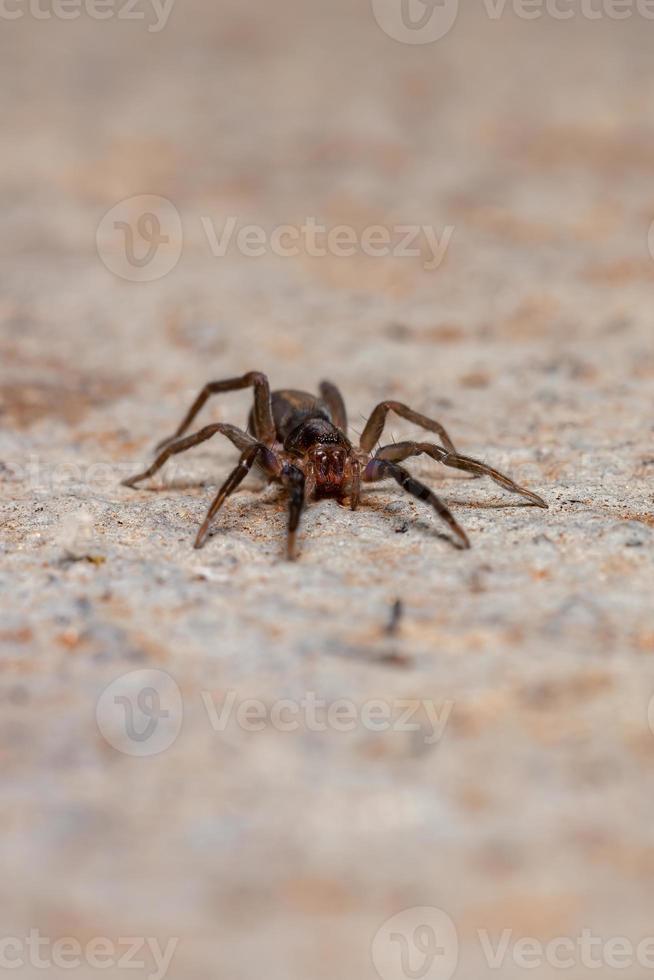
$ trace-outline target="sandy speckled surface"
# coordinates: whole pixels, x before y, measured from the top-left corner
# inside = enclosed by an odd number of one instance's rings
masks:
[[[478,930],[518,937],[650,937],[654,840],[651,815],[654,751],[647,706],[654,691],[653,561],[654,507],[652,292],[654,265],[646,243],[654,209],[652,22],[489,18],[475,5],[462,12],[451,34],[432,45],[408,46],[385,36],[364,0],[279,0],[262,10],[235,1],[179,0],[164,31],[152,35],[140,22],[20,20],[2,23],[2,91],[0,358],[0,752],[2,775],[0,904],[3,936],[152,937],[180,939],[168,977],[237,980],[366,980],[373,977],[372,938],[386,920],[407,907],[436,907],[450,915],[458,932],[460,980],[525,974],[509,957],[498,975],[483,959]],[[492,484],[451,474],[424,458],[409,465],[448,501],[473,540],[470,552],[455,550],[431,515],[393,486],[373,487],[356,515],[327,501],[312,506],[303,521],[300,562],[282,562],[285,510],[279,494],[252,481],[228,503],[204,551],[191,549],[197,524],[236,453],[216,440],[163,470],[157,493],[119,487],[174,427],[202,383],[252,369],[265,370],[276,387],[314,387],[325,376],[342,385],[356,432],[376,401],[392,396],[444,421],[463,451],[498,466],[547,497],[550,511],[521,507]],[[270,229],[312,217],[329,225],[425,224],[454,231],[443,265],[426,271],[423,258],[212,256],[200,218],[221,224],[229,216]],[[96,227],[111,206],[136,194],[164,195],[180,213],[185,243],[175,269],[151,283],[127,282],[110,274],[95,252]],[[166,671],[182,693],[184,720],[174,744],[156,756],[130,757],[107,744],[96,723],[96,702],[107,685],[129,671]],[[326,702],[351,701],[359,719],[350,730],[281,730],[266,717],[262,731],[248,731],[234,719],[215,732],[206,705],[257,698],[270,710],[282,698],[300,704],[312,694]],[[375,731],[360,720],[372,699],[421,702],[418,731]],[[249,399],[241,392],[213,402],[205,416],[242,424]],[[398,597],[405,613],[395,637],[384,630]],[[593,972],[578,963],[572,977],[615,975],[606,959]],[[652,971],[634,963],[619,975],[640,980]],[[425,703],[444,721],[434,741]],[[388,432],[399,439],[414,430],[398,420]],[[123,976],[84,966],[74,976]],[[388,956],[386,980],[406,980]],[[561,974],[545,964],[532,978]],[[28,965],[16,977],[44,974]]]

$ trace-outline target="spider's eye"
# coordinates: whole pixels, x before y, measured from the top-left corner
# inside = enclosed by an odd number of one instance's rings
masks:
[[[334,447],[329,449],[321,448],[315,448],[311,454],[316,476],[319,482],[325,484],[340,484],[343,478],[343,472],[345,461],[345,454],[340,448]]]

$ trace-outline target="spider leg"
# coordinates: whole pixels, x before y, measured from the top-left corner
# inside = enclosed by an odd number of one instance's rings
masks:
[[[305,502],[305,477],[300,469],[287,464],[281,471],[280,478],[282,484],[288,492],[289,496],[288,534],[287,541],[287,557],[291,562],[296,556],[296,533]]]
[[[430,443],[406,442],[401,442],[383,447],[377,451],[375,458],[396,462],[400,462],[410,457],[426,454],[435,460],[447,466],[469,472],[479,476],[488,476],[501,487],[513,493],[519,494],[527,499],[532,505],[548,509],[548,504],[537,494],[520,486],[508,477],[497,470],[474,459],[456,452],[448,452],[441,447]]]
[[[432,506],[440,518],[446,522],[457,536],[463,548],[470,548],[470,543],[468,537],[444,503],[425,485],[411,476],[407,470],[392,461],[378,458],[374,458],[368,462],[364,471],[363,478],[365,482],[377,482],[391,477],[408,493]]]
[[[370,452],[380,439],[385,425],[388,412],[392,411],[401,417],[408,420],[429,431],[436,433],[440,438],[445,448],[451,452],[455,452],[455,447],[446,430],[440,423],[416,412],[402,403],[394,401],[385,401],[378,404],[372,412],[360,437],[360,448],[366,452]]]
[[[205,518],[197,534],[194,546],[197,549],[201,548],[205,542],[211,522],[226,499],[240,484],[251,469],[256,459],[262,454],[269,454],[275,458],[262,444],[256,442],[243,452],[237,465],[231,472],[219,491],[208,510]]]
[[[207,440],[217,433],[223,433],[239,450],[244,450],[260,444],[248,434],[234,426],[224,423],[217,423],[207,426],[192,435],[176,440],[167,445],[158,455],[150,467],[142,473],[122,481],[123,485],[133,487],[138,483],[153,476],[165,463],[171,456],[185,451]]]
[[[327,405],[331,414],[333,423],[345,434],[347,434],[347,414],[344,400],[340,391],[333,383],[325,380],[321,382],[319,388],[322,399]]]
[[[259,372],[249,372],[241,377],[207,383],[196,398],[173,435],[159,443],[155,449],[160,450],[183,435],[188,429],[199,412],[212,395],[254,386],[253,427],[255,436],[262,442],[269,445],[275,441],[275,426],[272,413],[270,388],[267,376]]]

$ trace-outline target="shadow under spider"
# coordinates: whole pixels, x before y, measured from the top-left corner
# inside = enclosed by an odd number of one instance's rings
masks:
[[[205,489],[212,484],[206,480],[193,481],[189,480],[173,480],[169,482],[155,485],[144,486],[139,489],[154,493],[161,493],[167,491],[173,491],[193,489]]]
[[[499,500],[483,501],[465,500],[454,498],[448,498],[448,506],[458,506],[470,509],[492,510],[499,509],[513,509],[534,506],[528,502],[506,501]],[[390,502],[384,503],[374,498],[388,492],[384,487],[368,488],[361,496],[360,505],[376,512],[389,512]]]
[[[519,509],[532,507],[533,505],[527,502],[505,501],[476,501],[468,500],[448,499],[448,506],[455,506],[470,509],[490,510],[511,509]]]
[[[275,505],[284,503],[285,497],[283,489],[277,488],[280,492],[266,493],[271,485],[261,484],[250,487],[239,487],[235,494],[250,493],[256,496],[246,508],[257,505]],[[528,502],[508,501],[482,501],[450,499],[447,505],[478,510],[497,510],[521,508],[527,508],[531,506]],[[141,488],[152,493],[163,493],[168,491],[205,490],[215,485],[213,480],[186,480],[181,479]],[[379,513],[386,513],[390,516],[397,516],[390,509],[390,503],[382,503],[377,497],[388,492],[388,488],[380,487],[367,487],[360,500],[360,507]],[[411,522],[413,527],[434,533],[437,538],[451,543],[450,537],[446,534],[436,530],[424,521],[416,519]],[[464,477],[459,479],[475,481],[479,478],[474,476],[469,478]],[[340,504],[345,510],[350,508],[344,504]]]

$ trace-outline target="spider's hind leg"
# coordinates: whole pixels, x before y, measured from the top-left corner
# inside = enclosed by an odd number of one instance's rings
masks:
[[[250,387],[254,387],[254,403],[253,410],[254,432],[255,437],[270,446],[275,440],[275,427],[272,412],[270,386],[266,374],[252,371],[240,377],[207,383],[193,402],[174,434],[158,444],[156,448],[160,450],[172,443],[186,432],[209,398],[213,395]]]
[[[150,467],[142,473],[126,479],[122,481],[123,485],[133,488],[138,483],[153,476],[165,463],[172,456],[185,451],[209,439],[217,433],[224,434],[239,450],[244,450],[258,444],[256,440],[235,426],[224,423],[217,423],[207,426],[192,435],[172,441],[159,453]]]
[[[320,383],[319,389],[322,398],[329,408],[334,424],[345,434],[347,434],[347,413],[343,397],[339,389],[331,382],[325,380]]]

